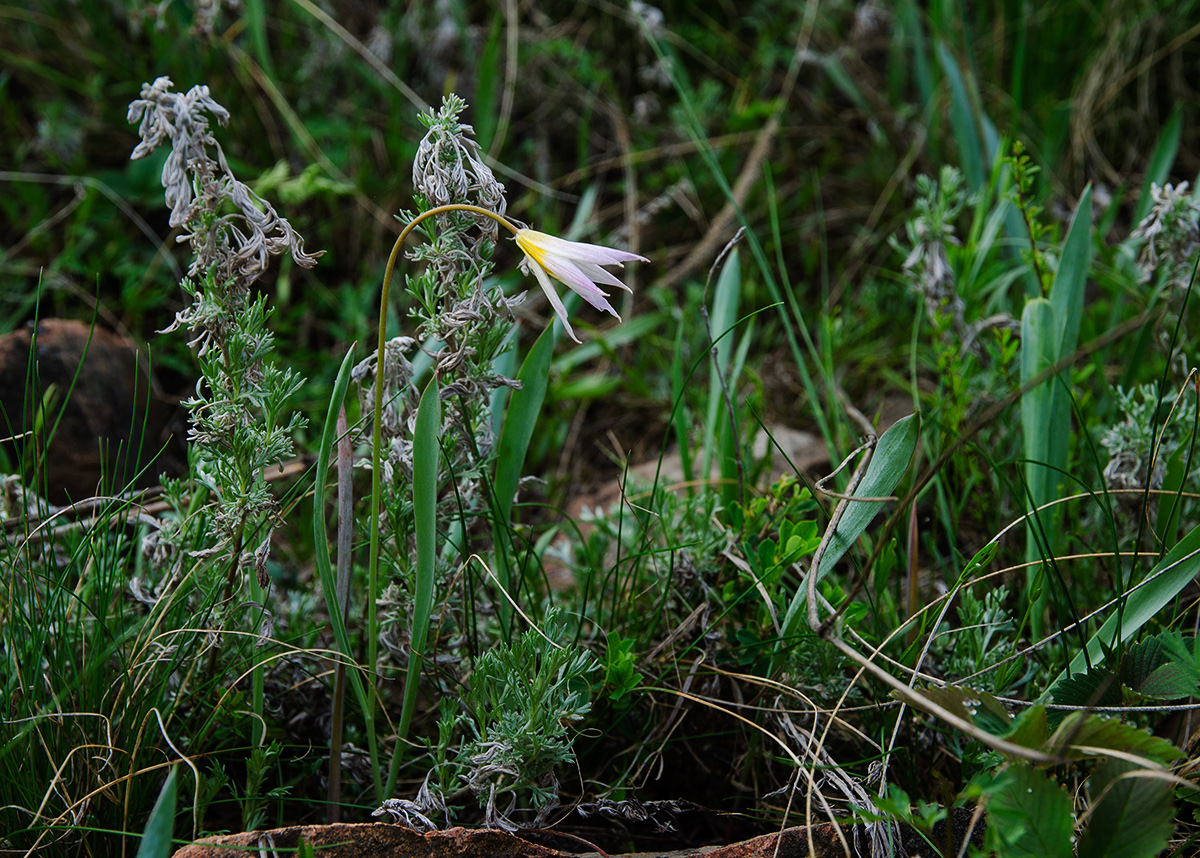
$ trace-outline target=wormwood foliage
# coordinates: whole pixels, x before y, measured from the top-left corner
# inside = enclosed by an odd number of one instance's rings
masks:
[[[481,654],[474,662],[465,699],[467,713],[462,719],[470,735],[457,754],[455,765],[464,770],[461,777],[485,806],[487,823],[509,829],[517,828],[512,816],[518,808],[535,810],[534,827],[542,826],[558,803],[559,783],[556,773],[562,765],[574,762],[570,734],[591,710],[589,675],[599,667],[595,656],[566,642],[566,624],[556,616],[546,618],[544,630],[528,630],[510,644],[502,643]]]

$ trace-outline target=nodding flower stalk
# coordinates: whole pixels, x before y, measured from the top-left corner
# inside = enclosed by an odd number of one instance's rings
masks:
[[[594,307],[620,319],[599,283],[630,291],[616,276],[601,266],[622,264],[631,261],[649,261],[637,254],[598,245],[570,241],[518,226],[502,215],[482,207],[466,203],[452,203],[434,207],[413,218],[397,237],[386,266],[381,293],[376,365],[381,375],[385,366],[386,318],[392,276],[396,261],[406,239],[415,227],[432,216],[455,211],[469,212],[491,219],[511,232],[524,255],[521,265],[523,272],[533,273],[569,336],[579,342],[570,324],[565,307],[551,283],[551,278],[563,283]],[[374,671],[378,644],[374,631],[377,627],[378,569],[380,545],[379,523],[382,493],[382,418],[384,402],[384,384],[376,383],[375,394],[372,436],[372,486],[369,578],[368,625],[372,632],[368,640],[368,663]]]

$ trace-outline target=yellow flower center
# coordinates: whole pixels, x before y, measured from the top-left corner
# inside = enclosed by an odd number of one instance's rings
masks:
[[[544,269],[546,269],[546,250],[538,245],[525,234],[518,234],[516,237],[516,242],[523,252]]]

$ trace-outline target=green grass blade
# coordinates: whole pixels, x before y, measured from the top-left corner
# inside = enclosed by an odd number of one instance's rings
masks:
[[[1181,112],[1177,106],[1162,130],[1148,166],[1133,220],[1133,224],[1138,224],[1147,214],[1152,203],[1150,191],[1152,184],[1163,185],[1168,180],[1171,168],[1176,160],[1181,138]]]
[[[177,792],[177,769],[173,766],[160,792],[146,824],[136,858],[166,858],[172,853],[172,837],[174,826]]]
[[[416,570],[413,614],[411,628],[411,650],[404,690],[403,707],[398,729],[398,742],[404,743],[415,707],[422,663],[432,605],[437,551],[436,546],[436,518],[438,471],[441,454],[440,440],[441,416],[439,387],[436,376],[427,385],[418,406],[413,441],[413,494],[416,546]],[[393,770],[400,754],[393,758]],[[389,777],[389,795],[393,779]]]
[[[1173,600],[1200,572],[1200,524],[1193,529],[1153,568],[1144,581],[1128,595],[1123,610],[1109,617],[1090,639],[1086,649],[1092,663],[1102,663],[1104,649],[1111,649],[1116,643],[1128,641],[1148,622]],[[1073,658],[1068,669],[1046,687],[1051,688],[1066,675],[1073,675],[1086,670],[1087,662],[1084,651],[1080,651]]]

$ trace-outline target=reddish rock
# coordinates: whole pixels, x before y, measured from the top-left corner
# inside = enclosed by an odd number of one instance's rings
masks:
[[[843,858],[847,853],[834,823],[794,827],[730,845],[615,855],[596,851],[561,851],[542,846],[503,831],[457,828],[423,834],[401,825],[380,823],[301,826],[210,838],[184,847],[175,854],[175,858],[233,858],[249,849],[273,847],[278,855],[296,848],[302,836],[324,858],[681,858],[701,855],[705,858]],[[857,845],[853,826],[841,827],[851,854],[871,854],[865,833],[861,828]],[[905,828],[902,841],[909,855],[929,854],[927,844],[911,829]],[[956,837],[966,836],[972,814],[970,809],[956,808],[951,811]],[[983,846],[983,823],[970,830],[971,842]],[[942,826],[934,826],[935,842],[941,840]]]

